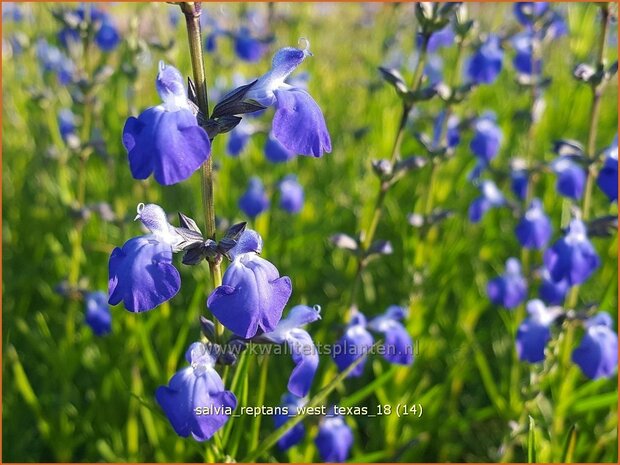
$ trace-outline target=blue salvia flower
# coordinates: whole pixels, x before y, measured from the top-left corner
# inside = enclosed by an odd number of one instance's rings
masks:
[[[542,278],[538,293],[539,297],[545,302],[550,305],[561,305],[565,300],[567,294],[570,287],[566,279],[563,279],[557,282],[552,279],[549,272],[545,267],[541,271],[541,276]]]
[[[330,413],[320,421],[318,434],[315,439],[315,443],[318,449],[322,460],[329,463],[338,463],[345,462],[347,459],[354,440],[352,430],[347,424],[342,416]]]
[[[516,2],[514,5],[514,13],[517,20],[524,26],[529,26],[547,11],[549,8],[548,2]]]
[[[427,45],[427,49],[428,53],[435,53],[441,48],[445,47],[449,47],[453,45],[455,41],[455,35],[454,30],[452,24],[450,24],[445,27],[439,30],[432,33],[428,41]],[[418,48],[422,46],[423,40],[423,35],[418,33],[417,38],[417,44]]]
[[[570,286],[585,282],[600,265],[600,260],[593,246],[588,238],[585,224],[580,219],[573,219],[570,223],[567,234],[556,242],[552,247],[545,252],[544,257],[544,262],[545,266],[549,271],[552,279],[557,282],[565,279]]]
[[[85,322],[92,330],[95,335],[100,336],[110,333],[111,329],[112,319],[108,304],[108,297],[106,293],[101,291],[94,292],[89,292],[85,294]]]
[[[252,177],[249,182],[247,190],[244,193],[239,200],[238,204],[240,209],[249,217],[254,218],[269,208],[270,202],[261,180],[256,177]]]
[[[281,180],[278,185],[280,193],[280,207],[287,212],[293,214],[298,213],[303,208],[304,202],[304,192],[303,187],[298,183],[296,175],[288,175]]]
[[[580,344],[573,352],[572,357],[573,362],[579,366],[584,374],[591,379],[596,379],[604,377],[611,377],[616,370],[618,362],[618,338],[617,334],[613,329],[613,322],[611,316],[605,312],[600,312],[585,322],[586,331]]]
[[[287,344],[291,352],[295,366],[289,378],[288,387],[289,392],[299,397],[303,397],[308,394],[318,366],[319,360],[318,351],[308,332],[301,328],[306,325],[320,319],[320,308],[299,305],[292,308],[286,318],[281,319],[273,331],[265,333],[261,337],[277,344]]]
[[[245,118],[230,132],[230,134],[226,148],[228,154],[236,158],[244,150],[252,135],[256,132],[256,127]]]
[[[517,226],[515,232],[520,243],[524,248],[533,249],[542,249],[546,246],[552,235],[552,226],[549,217],[545,214],[541,200],[534,198],[528,209],[523,216]]]
[[[476,223],[480,221],[488,210],[494,207],[498,207],[505,204],[505,198],[492,180],[484,180],[479,187],[481,194],[481,196],[475,199],[470,206],[469,211],[469,218],[472,223]]]
[[[220,376],[214,368],[217,358],[217,352],[212,345],[207,345],[197,342],[191,345],[184,356],[191,365],[180,370],[170,379],[168,386],[160,386],[155,393],[156,400],[164,411],[176,433],[182,437],[192,436],[196,441],[203,441],[212,437],[227,421],[237,405],[237,399],[232,392],[226,390]]]
[[[586,173],[582,167],[567,157],[559,157],[552,162],[551,167],[557,176],[556,189],[562,195],[577,200],[581,199],[584,190],[586,179]]]
[[[511,171],[511,189],[515,196],[521,200],[525,200],[527,196],[527,192],[528,188],[529,180],[528,174],[526,170],[519,169]]]
[[[223,276],[223,284],[215,289],[208,298],[207,306],[223,325],[237,335],[243,338],[253,338],[259,330],[267,333],[274,331],[281,317],[284,308],[292,292],[292,287],[290,278],[286,276],[281,277],[276,267],[271,263],[258,255],[262,250],[262,238],[254,230],[245,230],[237,244],[229,253],[233,260]]]
[[[599,173],[597,180],[597,184],[609,199],[612,202],[617,202],[618,198],[618,150],[617,135],[612,146],[607,149],[604,164]]]
[[[520,360],[532,363],[537,363],[543,361],[545,357],[544,351],[547,343],[551,337],[550,326],[561,313],[561,309],[557,308],[547,308],[541,300],[536,299],[528,302],[526,306],[527,310],[529,316],[520,324],[516,336],[516,349]]]
[[[164,185],[175,184],[188,178],[210,156],[211,146],[207,132],[198,125],[197,119],[190,108],[182,77],[179,71],[172,66],[160,62],[156,83],[158,94],[164,103],[149,108],[140,114],[138,118],[132,117],[128,118],[123,129],[122,141],[128,153],[130,168],[134,179],[146,179],[152,172],[157,182]]]
[[[454,148],[460,143],[459,119],[456,115],[451,115],[448,119],[446,136],[448,148]],[[433,133],[433,147],[438,148],[441,142],[440,138],[441,138],[442,127],[444,123],[445,115],[445,111],[441,111],[436,118],[434,122]]]
[[[76,68],[72,60],[65,55],[56,47],[47,43],[44,39],[38,39],[36,47],[36,52],[37,58],[44,72],[51,72],[55,73],[59,83],[62,85],[67,85],[73,82]]]
[[[503,136],[500,128],[496,123],[494,113],[487,113],[476,120],[474,128],[475,132],[470,144],[470,148],[475,155],[484,163],[488,164],[498,153],[500,148]]]
[[[512,40],[512,44],[516,52],[516,54],[513,60],[513,64],[518,73],[529,76],[533,74],[539,74],[542,68],[542,62],[540,58],[533,60],[533,32],[528,31],[515,35]]]
[[[518,259],[514,258],[509,258],[506,263],[506,268],[504,274],[491,280],[487,285],[487,293],[491,302],[495,305],[500,305],[508,309],[515,308],[525,300],[527,296],[527,282],[521,272],[521,265]]]
[[[279,50],[273,57],[271,70],[259,78],[250,91],[246,94],[246,98],[256,101],[266,106],[274,105],[276,109],[272,125],[272,131],[274,136],[283,146],[297,154],[319,157],[325,152],[331,152],[331,139],[321,110],[309,94],[304,90],[290,86],[284,82],[292,72],[311,54],[306,46],[304,50],[288,47]]]
[[[109,52],[115,49],[120,42],[120,35],[117,28],[109,14],[92,5],[82,5],[70,13],[76,18],[76,27],[65,26],[58,34],[60,43],[66,48],[70,48],[72,43],[80,43],[81,37],[79,27],[79,23],[86,20],[88,18],[93,25],[95,33],[94,38],[95,43],[103,52]],[[89,8],[88,13],[84,8]]]
[[[267,159],[272,162],[276,163],[285,162],[290,160],[295,157],[295,153],[291,151],[285,147],[275,138],[271,132],[270,132],[266,140],[264,148],[264,152]]]
[[[283,395],[281,402],[281,406],[286,408],[288,412],[288,415],[280,414],[274,416],[274,424],[275,428],[279,428],[289,420],[291,415],[297,412],[299,408],[303,407],[307,401],[303,398],[301,398],[289,393]],[[303,422],[299,422],[291,429],[279,438],[277,445],[280,450],[285,451],[302,441],[306,432]]]
[[[487,40],[476,52],[469,61],[467,68],[467,73],[469,78],[473,83],[480,84],[489,84],[495,81],[502,69],[502,62],[504,53],[500,46],[500,42],[498,36],[490,35]]]
[[[67,142],[72,138],[77,138],[75,116],[71,110],[67,108],[64,108],[59,111],[58,117],[59,131],[63,140]]]
[[[268,45],[263,41],[252,36],[250,30],[246,27],[241,27],[238,32],[234,36],[234,50],[238,57],[245,61],[252,62],[256,62],[260,60],[268,50]]]
[[[123,302],[127,310],[134,312],[140,312],[152,309],[175,296],[180,288],[180,276],[178,271],[172,263],[172,255],[182,240],[174,228],[167,221],[166,214],[160,206],[153,204],[139,204],[136,217],[152,234],[136,237],[129,240],[120,248],[114,248],[109,260],[109,281],[108,285],[109,297],[109,304],[114,305]]]
[[[437,85],[443,81],[443,62],[442,58],[438,55],[433,54],[428,56],[424,69],[424,74],[428,79],[428,85],[431,87]]]
[[[401,322],[406,316],[407,310],[400,306],[393,305],[388,307],[385,313],[374,318],[368,324],[368,328],[373,331],[378,332],[383,334],[385,338],[383,355],[386,360],[391,363],[405,365],[410,365],[413,361],[413,343],[411,337]]]
[[[365,316],[357,310],[353,315],[341,339],[335,344],[332,353],[332,357],[341,372],[343,371],[359,358],[367,355],[374,342],[373,336],[366,330],[367,322]],[[365,366],[366,360],[361,362],[350,372],[349,377],[359,377],[363,372]]]

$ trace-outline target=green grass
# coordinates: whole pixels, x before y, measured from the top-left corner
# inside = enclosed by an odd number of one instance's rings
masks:
[[[120,306],[112,308],[113,333],[98,339],[83,323],[82,303],[67,301],[53,291],[79,259],[79,276],[93,289],[106,289],[108,253],[141,230],[132,220],[138,202],[157,202],[167,210],[202,219],[199,174],[178,185],[163,188],[151,179],[141,182],[132,180],[120,136],[126,118],[159,101],[153,84],[158,60],[165,59],[190,76],[191,70],[183,20],[175,30],[167,26],[168,4],[127,4],[110,6],[127,40],[109,56],[93,51],[92,66],[105,61],[116,71],[96,92],[97,105],[92,107],[95,132],[105,143],[105,157],[91,154],[86,167],[86,203],[108,202],[123,222],[106,223],[94,214],[83,227],[82,245],[72,259],[76,223],[69,213],[78,180],[79,160],[71,156],[57,136],[56,113],[72,103],[68,91],[40,74],[33,44],[39,36],[54,40],[57,25],[50,13],[58,4],[31,4],[32,21],[3,24],[3,40],[18,30],[32,43],[20,56],[3,55],[3,167],[3,461],[218,461],[248,457],[274,430],[272,418],[263,417],[257,432],[252,418],[242,417],[229,422],[213,441],[202,443],[177,437],[154,399],[154,390],[183,365],[185,348],[199,337],[198,315],[204,313],[210,282],[207,266],[181,267],[182,289],[178,296],[155,310],[141,314],[128,313]],[[551,344],[545,364],[531,366],[514,361],[515,315],[491,305],[485,295],[486,282],[501,271],[507,258],[521,253],[513,232],[516,220],[508,210],[493,211],[477,226],[467,221],[467,207],[478,194],[465,177],[476,161],[469,150],[470,131],[466,131],[453,159],[441,165],[434,193],[436,205],[456,212],[423,241],[407,222],[407,213],[421,210],[429,181],[429,167],[411,174],[389,192],[376,237],[392,241],[395,254],[372,262],[363,276],[359,306],[366,315],[376,315],[393,303],[409,306],[407,327],[420,349],[412,367],[393,367],[378,357],[370,359],[363,377],[338,383],[325,402],[343,405],[422,404],[422,417],[348,418],[355,435],[351,461],[534,461],[617,462],[617,377],[590,382],[574,365],[566,370],[556,362],[563,353],[559,343]],[[289,307],[301,303],[322,305],[322,319],[310,328],[315,341],[331,343],[340,338],[356,268],[355,259],[330,245],[327,238],[338,231],[353,235],[369,225],[378,185],[369,162],[390,156],[400,114],[398,98],[390,86],[382,83],[377,67],[385,62],[386,48],[413,51],[416,25],[411,5],[374,5],[374,24],[363,25],[364,8],[358,4],[277,4],[273,51],[307,36],[314,54],[299,70],[310,72],[309,90],[325,113],[335,150],[321,159],[299,157],[285,165],[271,165],[262,154],[265,135],[255,135],[240,159],[225,155],[226,136],[215,138],[212,152],[217,165],[215,201],[217,216],[234,221],[246,220],[236,206],[250,176],[258,174],[271,189],[284,174],[295,173],[306,190],[306,205],[298,216],[290,216],[275,207],[252,224],[266,240],[263,255],[293,280],[293,293]],[[577,62],[593,60],[598,28],[595,5],[557,5],[566,15],[571,33],[545,49],[544,70],[554,80],[545,93],[546,110],[532,141],[536,159],[550,161],[552,142],[560,138],[587,139],[590,95],[570,75]],[[495,166],[502,167],[525,150],[527,128],[512,116],[529,105],[528,94],[515,83],[510,51],[506,53],[503,72],[494,84],[477,88],[454,112],[463,118],[494,110],[504,133],[504,142]],[[580,290],[580,303],[597,302],[602,310],[617,314],[617,238],[593,240],[604,264]],[[239,72],[250,80],[268,70],[269,56],[256,64],[238,63],[227,39],[221,39],[217,53],[206,57],[208,85]],[[246,356],[225,378],[242,405],[257,405],[263,360]],[[617,132],[617,84],[612,82],[604,97],[596,146],[604,148]],[[412,133],[427,130],[442,104],[435,100],[417,106],[420,115],[406,131],[402,155],[425,155]],[[270,359],[264,405],[278,405],[293,363],[284,357]],[[469,11],[485,33],[513,22],[509,4],[473,5]],[[320,460],[313,442],[317,419],[308,418],[306,440],[285,454],[271,448],[260,460],[297,461]],[[564,207],[554,188],[554,177],[546,174],[535,187],[558,232]],[[311,396],[333,380],[337,372],[329,357],[323,355]],[[594,189],[593,216],[617,213],[598,189]],[[445,73],[451,73],[456,50],[443,50]],[[139,40],[150,52],[137,60],[130,48]],[[140,63],[135,77],[120,70],[120,64]],[[237,11],[247,7],[234,4],[225,6],[234,25]],[[608,60],[617,60],[615,25]],[[165,52],[147,43],[174,43]],[[207,11],[218,16],[218,7],[209,4]],[[33,96],[46,88],[47,99]],[[559,411],[565,420],[554,426]]]

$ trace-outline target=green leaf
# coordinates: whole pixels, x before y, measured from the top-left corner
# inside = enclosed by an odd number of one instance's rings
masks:
[[[535,426],[535,422],[532,416],[529,416],[529,421],[528,444],[528,463],[536,463],[536,443]]]

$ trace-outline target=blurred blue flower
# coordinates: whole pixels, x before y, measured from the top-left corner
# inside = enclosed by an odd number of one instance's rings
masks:
[[[450,115],[448,119],[447,126],[446,137],[448,148],[454,148],[460,143],[459,118],[455,115]],[[435,120],[433,131],[433,147],[438,148],[441,143],[442,130],[443,128],[445,117],[445,111],[441,111]]]
[[[252,177],[249,182],[248,187],[244,194],[240,197],[238,204],[240,209],[249,217],[254,218],[269,208],[270,202],[261,180],[256,177]]]
[[[546,12],[549,8],[548,2],[516,2],[514,5],[514,13],[516,18],[522,25],[526,26],[530,25]]]
[[[447,26],[439,30],[432,33],[428,41],[427,45],[427,49],[428,53],[434,53],[441,48],[446,47],[452,46],[455,42],[455,35],[454,30],[452,24],[448,24]],[[423,35],[418,33],[417,38],[417,48],[421,47],[423,43]]]
[[[278,344],[287,344],[291,352],[295,366],[289,378],[288,387],[289,392],[299,397],[304,397],[309,393],[319,362],[318,351],[308,332],[301,327],[320,319],[320,309],[299,305],[292,308],[286,318],[281,319],[275,329],[262,335],[266,339]]]
[[[230,134],[226,148],[229,155],[236,157],[243,151],[249,141],[251,136],[256,132],[255,126],[245,118],[230,132]]]
[[[75,116],[71,110],[67,108],[64,108],[59,111],[58,117],[59,131],[63,140],[66,142],[72,136],[77,137],[76,133],[76,129]]]
[[[61,85],[67,85],[73,82],[75,71],[75,65],[72,60],[65,55],[56,47],[50,44],[44,39],[38,39],[36,46],[36,56],[44,72],[52,72],[56,74],[58,81]]]
[[[528,31],[515,35],[512,40],[512,44],[516,52],[516,54],[513,60],[513,64],[518,73],[526,75],[539,74],[542,68],[542,62],[540,58],[534,60],[533,53],[533,32]]]
[[[275,138],[271,132],[270,132],[266,140],[264,150],[266,158],[270,161],[277,163],[281,162],[285,162],[295,157],[295,153],[289,150],[285,147]]]
[[[471,81],[477,84],[489,84],[494,82],[502,69],[502,62],[504,53],[500,46],[500,42],[497,36],[491,35],[487,40],[476,52],[470,59],[467,68],[467,73]]]
[[[367,322],[365,316],[357,310],[352,317],[342,337],[334,346],[332,353],[332,357],[341,372],[343,371],[360,357],[365,357],[373,345],[374,341],[373,337],[366,329]],[[349,377],[359,377],[363,372],[365,366],[366,360],[361,362],[350,372]]]
[[[542,249],[546,246],[552,235],[552,227],[550,219],[545,213],[543,209],[542,202],[536,198],[532,200],[528,209],[518,224],[515,231],[517,238],[522,246],[529,249]]]
[[[428,85],[431,87],[443,81],[443,61],[440,55],[432,54],[427,57],[426,63],[424,69],[424,74],[428,79]]]
[[[599,173],[597,180],[597,184],[604,193],[609,198],[610,202],[617,202],[618,198],[618,148],[617,135],[612,146],[607,149],[604,164]]]
[[[213,346],[195,342],[188,348],[185,357],[190,366],[182,369],[173,375],[168,386],[160,386],[155,393],[156,400],[164,411],[176,433],[182,437],[192,436],[196,441],[203,441],[212,437],[228,420],[231,413],[237,406],[237,399],[232,392],[226,390],[220,376],[215,369],[217,354]]]
[[[22,11],[23,5],[17,2],[2,2],[2,22],[6,21],[21,22],[24,18],[24,12]]]
[[[245,61],[252,62],[257,62],[262,58],[268,49],[268,45],[263,41],[252,36],[249,29],[245,27],[241,27],[238,32],[234,36],[234,49],[238,57]]]
[[[352,431],[342,416],[330,413],[320,421],[318,434],[315,439],[315,443],[318,449],[323,462],[338,463],[345,462],[349,456],[349,453],[354,440]]]
[[[298,183],[296,175],[288,175],[281,180],[278,185],[280,193],[280,207],[284,210],[292,214],[298,213],[303,208],[304,200],[304,192],[303,187]]]
[[[491,280],[487,285],[487,293],[491,302],[495,305],[501,305],[508,309],[515,308],[527,298],[527,282],[521,272],[521,265],[518,259],[514,258],[509,258],[506,263],[506,268],[504,274]]]
[[[92,4],[84,4],[79,6],[68,14],[74,16],[75,27],[67,25],[59,31],[58,35],[60,43],[66,48],[70,48],[72,43],[79,43],[81,40],[80,23],[88,20],[93,26],[95,43],[102,51],[107,52],[113,51],[117,47],[120,42],[120,35],[117,28],[109,14]]]
[[[108,297],[106,293],[101,291],[96,291],[94,292],[89,292],[85,294],[85,321],[88,326],[90,326],[95,335],[100,336],[110,333],[112,320],[110,311],[108,305]]]
[[[525,200],[527,196],[527,192],[529,180],[527,170],[512,170],[511,173],[511,189],[515,196],[521,200]]]
[[[469,218],[472,223],[476,223],[480,221],[488,210],[494,207],[498,207],[505,204],[505,199],[501,191],[497,187],[493,181],[489,180],[484,180],[479,187],[481,194],[481,196],[475,199],[469,207]]]
[[[594,248],[587,237],[587,230],[585,225],[580,219],[573,219],[570,223],[567,234],[562,238],[555,242],[553,246],[544,253],[544,262],[545,266],[549,271],[552,279],[557,282],[565,279],[570,286],[582,283],[587,280],[590,276],[600,265],[600,260]]]
[[[557,176],[556,188],[561,195],[577,200],[581,199],[583,193],[586,180],[586,173],[582,167],[567,157],[559,157],[552,162],[551,167]]]
[[[557,282],[552,279],[549,272],[546,268],[542,268],[541,275],[542,279],[538,294],[541,299],[546,303],[550,305],[559,305],[563,304],[567,293],[570,287],[566,279],[563,279]]]
[[[289,393],[285,393],[282,397],[280,406],[288,408],[288,415],[280,414],[274,415],[274,424],[275,428],[279,428],[287,422],[291,416],[297,413],[298,409],[305,405],[305,399],[301,398]],[[288,432],[281,436],[277,443],[280,450],[285,451],[302,441],[305,435],[305,428],[303,422],[298,423],[291,429]]]
[[[502,131],[495,121],[495,115],[488,113],[477,119],[474,127],[475,133],[470,143],[470,147],[473,153],[485,163],[488,164],[498,154],[502,140]]]
[[[143,225],[150,230],[151,234],[133,238],[126,242],[122,248],[115,248],[109,258],[109,279],[108,288],[110,305],[115,305],[123,301],[126,309],[133,312],[139,312],[152,309],[175,296],[180,288],[180,277],[179,273],[172,263],[172,255],[182,239],[171,225],[167,221],[166,214],[162,208],[154,204],[139,204],[136,219],[140,219]]]
[[[207,132],[200,126],[190,108],[184,86],[184,82],[179,70],[160,61],[156,84],[158,94],[164,103],[149,108],[140,114],[138,118],[132,117],[128,118],[123,129],[122,141],[128,153],[131,172],[135,179],[145,179],[153,173],[157,182],[164,185],[175,184],[188,178],[210,156],[211,146]]]
[[[407,310],[400,306],[393,305],[388,307],[385,313],[374,318],[368,323],[368,329],[384,334],[385,339],[383,356],[390,363],[405,365],[410,365],[413,361],[413,343],[411,337],[406,329],[401,322],[406,316]]]
[[[537,363],[543,361],[545,357],[544,351],[547,343],[551,336],[550,326],[556,318],[560,315],[561,311],[559,308],[551,309],[546,307],[541,300],[536,299],[528,302],[526,306],[527,310],[529,316],[520,324],[516,336],[516,349],[520,360],[532,363]]]
[[[579,366],[584,374],[591,379],[596,379],[604,377],[611,377],[616,370],[618,362],[618,338],[617,334],[613,329],[613,322],[611,316],[605,312],[600,312],[585,322],[586,331],[580,344],[573,352],[572,357],[573,362]]]
[[[233,260],[227,269],[223,277],[223,284],[215,289],[208,298],[207,306],[223,325],[237,335],[247,339],[255,336],[258,330],[268,333],[275,330],[280,319],[284,308],[292,292],[292,287],[290,278],[286,276],[281,277],[276,267],[271,263],[258,255],[262,249],[262,239],[255,231],[246,230],[234,248],[229,251]]]
[[[272,125],[272,131],[274,136],[283,146],[297,154],[319,157],[325,152],[331,152],[331,141],[321,109],[307,92],[301,89],[290,86],[284,82],[293,71],[311,54],[307,48],[303,50],[288,47],[279,50],[273,57],[271,70],[262,76],[258,80],[246,95],[247,99],[254,100],[266,106],[275,105],[276,110]]]

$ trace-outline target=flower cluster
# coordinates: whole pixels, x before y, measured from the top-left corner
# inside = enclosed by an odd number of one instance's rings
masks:
[[[239,207],[249,218],[254,218],[269,209],[270,203],[269,196],[261,180],[256,177],[252,177],[249,182],[247,189],[239,200]],[[279,207],[288,213],[293,214],[300,212],[303,207],[304,201],[304,190],[297,180],[296,175],[287,175],[280,180],[277,184],[277,188],[279,193]]]

